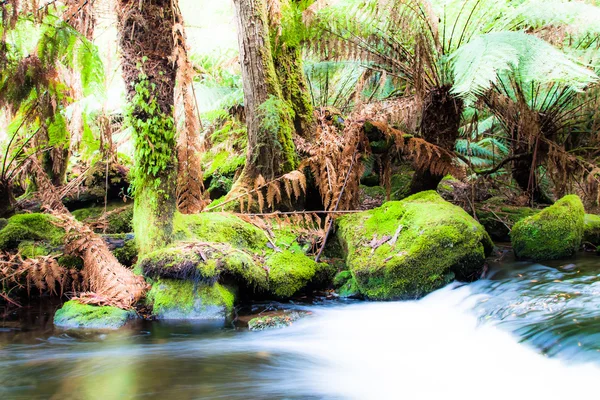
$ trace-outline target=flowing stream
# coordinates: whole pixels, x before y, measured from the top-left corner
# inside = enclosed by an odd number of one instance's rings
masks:
[[[369,302],[317,301],[300,307],[313,313],[286,329],[258,332],[232,327],[231,323],[139,322],[116,332],[104,333],[65,332],[53,328],[50,313],[32,310],[17,320],[0,321],[0,399],[234,399],[599,399],[600,393],[600,256],[582,255],[573,260],[542,265],[508,260],[490,263],[491,271],[488,278],[469,285],[453,284],[417,301],[377,303]]]

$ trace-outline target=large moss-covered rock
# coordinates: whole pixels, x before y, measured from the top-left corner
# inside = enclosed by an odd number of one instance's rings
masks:
[[[583,235],[585,210],[582,203],[577,195],[568,195],[537,214],[519,221],[513,228],[511,232],[512,243],[515,254],[519,259],[545,260],[558,259],[574,255],[580,247]]]
[[[135,312],[130,310],[123,310],[115,307],[105,306],[102,307],[84,304],[72,300],[67,302],[55,313],[54,320],[54,325],[62,328],[73,329],[77,328],[88,329],[117,329],[124,325],[129,320],[135,317]]]
[[[232,289],[218,283],[209,284],[203,283],[196,283],[186,280],[176,280],[164,279],[154,283],[147,296],[148,300],[153,304],[153,313],[160,319],[194,319],[199,320],[224,319],[228,317],[233,310],[235,295]]]
[[[325,264],[317,263],[305,254],[311,244],[304,241],[289,227],[274,228],[268,233],[232,214],[220,213],[203,213],[194,215],[177,215],[175,219],[175,236],[179,241],[168,247],[145,255],[138,263],[137,268],[143,275],[154,279],[161,278],[197,281],[208,283],[233,281],[243,294],[258,292],[280,298],[290,297],[310,285],[319,284],[326,286],[333,276]]]
[[[219,281],[222,275],[236,280],[238,284],[251,291],[268,289],[267,272],[255,259],[254,254],[231,246],[226,243],[192,243],[181,245],[176,245],[155,251],[146,255],[139,261],[138,266],[143,275],[154,279],[165,278],[206,282],[211,283]]]
[[[584,226],[583,241],[591,244],[595,246],[600,246],[600,216],[593,214],[586,214],[584,220]]]
[[[416,298],[427,294],[443,285],[455,277],[461,280],[472,280],[479,277],[486,256],[493,248],[492,242],[482,226],[463,210],[445,201],[435,191],[427,191],[409,197],[404,200],[385,203],[382,207],[364,212],[341,217],[337,222],[338,227],[337,234],[346,254],[346,261],[361,294],[371,299]]]
[[[6,225],[0,232],[0,250],[9,250],[18,248],[20,243],[26,241],[32,242],[37,241],[44,241],[52,246],[59,246],[63,244],[63,239],[65,234],[64,230],[55,225],[56,219],[50,215],[38,213],[32,213],[28,214],[20,214],[12,216],[8,221]]]

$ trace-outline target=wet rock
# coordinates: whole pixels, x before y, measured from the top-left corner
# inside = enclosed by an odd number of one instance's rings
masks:
[[[110,330],[117,329],[123,326],[127,321],[136,317],[135,311],[129,310],[123,310],[115,307],[105,306],[96,306],[78,303],[75,299],[67,302],[55,313],[54,320],[54,325],[61,328],[70,329],[97,329],[101,330],[105,329]]]
[[[493,244],[483,227],[463,210],[445,201],[433,190],[411,196],[403,201],[389,202],[377,209],[341,217],[337,221],[337,235],[345,251],[346,261],[360,293],[370,299],[416,298],[427,294],[455,278],[467,281],[477,279],[481,274],[486,256],[492,252]]]
[[[600,216],[593,214],[586,214],[584,220],[584,225],[583,242],[591,244],[596,247],[600,246]]]
[[[148,300],[153,306],[153,313],[158,319],[171,320],[183,319],[190,320],[206,320],[225,319],[232,314],[235,297],[235,290],[218,283],[196,283],[185,280],[173,280],[165,279],[154,283],[147,296]]]
[[[511,232],[512,243],[515,254],[519,259],[542,260],[558,259],[573,256],[578,250],[583,239],[585,213],[583,205],[579,197],[575,195],[568,195],[534,216],[523,219],[514,226]]]
[[[311,314],[310,312],[293,310],[286,310],[279,314],[264,315],[251,319],[248,323],[249,330],[254,331],[260,331],[272,329],[278,329],[290,326],[298,320]]]

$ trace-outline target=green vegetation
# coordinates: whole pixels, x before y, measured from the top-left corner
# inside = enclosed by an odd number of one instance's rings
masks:
[[[516,223],[511,232],[514,252],[519,259],[550,260],[572,256],[577,252],[581,244],[584,230],[584,221],[585,213],[584,208],[578,196],[570,195],[563,198],[534,216],[528,217]]]
[[[600,216],[593,214],[586,214],[584,220],[584,225],[583,242],[589,243],[595,246],[600,246]]]
[[[229,316],[233,309],[235,295],[233,290],[217,283],[211,285],[207,284],[195,284],[191,281],[173,280],[164,279],[166,280],[160,280],[153,284],[152,288],[148,294],[148,300],[153,306],[153,313],[160,319],[223,319]]]
[[[45,214],[34,213],[30,214],[23,214],[15,215],[9,219],[7,224],[0,232],[0,250],[16,249],[22,241],[46,241],[53,246],[59,246],[63,244],[64,230],[55,225],[56,220],[52,216]]]
[[[414,195],[402,201],[385,203],[382,207],[362,213],[345,216],[338,220],[338,237],[344,247],[347,264],[362,294],[371,299],[413,298],[422,296],[440,287],[455,277],[461,280],[470,280],[477,279],[483,266],[484,257],[492,251],[491,240],[481,225],[460,208],[445,201],[435,192],[430,191]]]
[[[78,303],[75,299],[65,303],[56,313],[54,317],[54,325],[61,328],[70,329],[117,329],[124,325],[129,320],[136,317],[135,312],[120,309],[115,307],[105,306],[102,307]]]

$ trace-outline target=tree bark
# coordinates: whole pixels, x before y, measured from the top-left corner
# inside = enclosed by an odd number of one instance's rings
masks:
[[[449,151],[454,151],[455,144],[458,136],[461,118],[464,105],[463,101],[450,94],[451,86],[442,86],[444,87],[432,89],[425,98],[420,131],[423,138],[427,141]],[[410,187],[411,194],[426,190],[435,190],[444,176],[433,174],[428,170],[424,169],[415,171]]]
[[[292,139],[293,127],[293,112],[283,98],[282,91],[275,71],[270,40],[266,0],[234,0],[238,30],[238,36],[248,134],[248,143],[247,158],[242,179],[252,181],[261,174],[268,181],[295,168],[295,151]]]
[[[274,59],[274,65],[279,77],[283,97],[291,106],[294,112],[294,125],[296,133],[300,136],[306,139],[310,139],[315,134],[316,124],[314,116],[314,111],[309,93],[308,86],[304,72],[300,48],[284,46],[276,51]]]
[[[123,76],[127,86],[127,93],[131,109],[129,119],[134,130],[136,171],[134,175],[135,199],[133,224],[137,242],[141,253],[145,253],[168,244],[171,240],[176,202],[177,164],[175,130],[173,119],[174,94],[177,66],[170,58],[174,50],[173,29],[180,20],[176,0],[119,0],[117,9],[118,19],[119,42],[121,48]]]

